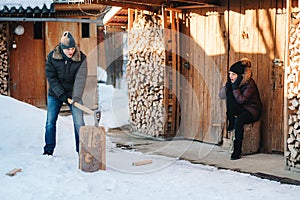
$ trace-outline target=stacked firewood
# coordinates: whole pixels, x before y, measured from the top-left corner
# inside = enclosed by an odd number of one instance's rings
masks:
[[[287,86],[288,108],[288,120],[289,130],[287,140],[287,149],[285,153],[287,164],[289,167],[293,167],[300,168],[300,22],[300,13],[298,13],[297,18],[291,26],[290,33],[289,54],[290,64],[287,68]]]
[[[7,31],[6,24],[1,24],[2,28],[0,31],[0,94],[3,95],[8,95],[8,82],[9,78],[8,63],[8,58],[7,39],[8,35]]]
[[[133,24],[133,29],[129,32],[128,41],[128,62],[126,70],[126,76],[128,86],[129,102],[130,121],[133,132],[138,134],[147,135],[155,137],[162,136],[164,133],[164,80],[165,56],[164,41],[161,19],[155,15],[146,15],[144,14],[137,17]]]

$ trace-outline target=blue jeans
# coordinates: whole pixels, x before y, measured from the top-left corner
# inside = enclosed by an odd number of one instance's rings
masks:
[[[56,124],[58,117],[58,115],[63,104],[61,100],[57,98],[52,96],[48,96],[48,102],[47,117],[45,131],[45,142],[44,151],[48,151],[53,153],[54,149],[56,145]],[[72,113],[74,128],[76,147],[76,151],[79,152],[79,131],[80,127],[85,125],[84,119],[83,116],[83,112],[79,109],[73,106],[68,104],[69,107]],[[82,103],[82,101],[78,103]]]

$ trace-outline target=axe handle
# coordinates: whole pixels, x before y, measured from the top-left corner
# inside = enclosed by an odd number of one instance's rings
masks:
[[[68,103],[71,104],[72,104],[79,109],[91,115],[94,115],[94,111],[93,111],[90,109],[86,107],[79,103],[75,102],[73,102],[73,100],[68,98]]]

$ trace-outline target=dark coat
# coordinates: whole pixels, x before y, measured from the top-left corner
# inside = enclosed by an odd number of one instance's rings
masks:
[[[241,105],[244,109],[248,110],[253,116],[255,121],[259,120],[262,110],[262,106],[259,92],[257,86],[255,82],[251,77],[252,76],[252,72],[251,68],[246,68],[245,71],[243,78],[239,87],[239,89],[232,90],[233,95],[237,103]]]
[[[46,75],[49,85],[48,95],[56,97],[62,96],[60,95],[65,94],[70,98],[77,101],[81,100],[83,93],[86,81],[87,73],[87,63],[85,54],[82,53],[77,46],[72,58],[68,58],[64,55],[60,45],[57,45],[54,50],[49,53],[47,58],[46,65]]]
[[[240,87],[240,89],[233,90],[233,94],[237,102],[242,105],[244,109],[248,110],[253,116],[255,121],[256,121],[260,118],[262,110],[262,106],[260,97],[259,92],[257,86],[252,78],[245,83],[245,84]]]

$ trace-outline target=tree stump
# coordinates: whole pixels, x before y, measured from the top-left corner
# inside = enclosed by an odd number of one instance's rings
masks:
[[[86,172],[94,172],[100,170],[105,170],[106,168],[106,137],[105,128],[101,126],[101,127],[98,128],[94,126],[82,126],[80,129],[80,136],[79,157],[79,169]]]
[[[257,153],[259,149],[261,140],[261,121],[257,121],[257,122],[250,124],[248,124],[244,125],[244,135],[242,149],[242,155],[246,155],[253,154]],[[223,139],[222,148],[229,150],[232,144],[231,136],[227,131],[226,123],[224,123],[223,133]]]
[[[244,155],[257,153],[259,149],[260,145],[261,135],[261,121],[257,121],[257,122],[250,124],[248,124],[244,125],[244,135],[242,149],[242,154]]]

